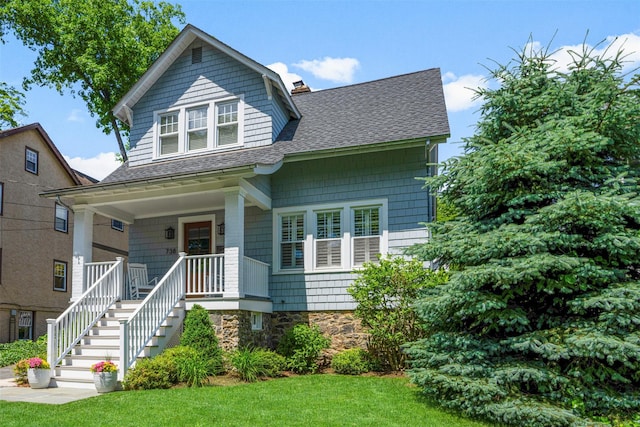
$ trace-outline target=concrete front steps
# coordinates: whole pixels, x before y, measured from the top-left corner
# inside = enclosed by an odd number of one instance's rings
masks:
[[[55,376],[49,386],[57,387],[94,389],[93,375],[90,371],[91,365],[104,360],[110,360],[120,368],[120,319],[127,319],[141,303],[139,300],[116,302],[88,333],[63,360],[60,365],[55,368]],[[179,331],[184,317],[184,302],[181,302],[167,318],[154,337],[143,352],[143,357],[152,357],[161,352],[169,342],[175,333]]]

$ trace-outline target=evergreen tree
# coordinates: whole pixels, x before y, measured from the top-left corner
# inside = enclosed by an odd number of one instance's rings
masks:
[[[587,419],[617,421],[633,418],[640,410],[640,201],[637,178],[640,173],[640,75],[622,75],[623,54],[608,59],[584,48],[582,52],[572,52],[573,62],[566,73],[556,69],[547,51],[523,50],[512,64],[497,67],[491,74],[501,87],[477,91],[484,101],[476,133],[465,141],[465,155],[445,162],[441,176],[425,179],[431,190],[440,190],[443,200],[454,207],[459,215],[455,220],[430,225],[433,239],[412,252],[451,268],[450,280],[418,302],[417,308],[429,332],[428,337],[409,345],[407,351],[411,359],[409,376],[431,398],[442,405],[498,423],[530,425],[570,425]]]

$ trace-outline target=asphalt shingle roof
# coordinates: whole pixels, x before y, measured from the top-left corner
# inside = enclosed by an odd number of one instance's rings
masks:
[[[290,155],[345,148],[396,141],[424,138],[449,136],[449,128],[439,68],[422,71],[354,85],[296,95],[292,98],[302,114],[302,119],[290,121],[271,145],[262,147],[207,154],[202,156],[171,160],[130,167],[125,163],[100,183],[111,183],[143,180],[171,176],[218,171],[252,165],[273,165]]]

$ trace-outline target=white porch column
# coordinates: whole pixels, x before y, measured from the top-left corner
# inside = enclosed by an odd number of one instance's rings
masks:
[[[225,296],[243,298],[244,294],[242,287],[243,279],[244,237],[244,204],[246,193],[242,188],[234,188],[225,191],[225,243],[224,260],[225,278],[224,282],[225,286]]]
[[[87,207],[80,207],[76,206],[74,209],[73,249],[72,282],[72,289],[71,300],[75,301],[83,294],[84,290],[85,271],[84,267],[86,263],[92,262],[93,223],[94,212]]]

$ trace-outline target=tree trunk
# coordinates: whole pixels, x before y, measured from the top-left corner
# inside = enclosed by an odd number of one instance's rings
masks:
[[[126,149],[122,140],[118,124],[117,125],[117,120],[112,115],[111,120],[112,128],[113,128],[118,144],[121,156],[122,156],[123,162],[124,162],[128,161],[128,157],[127,154]]]

